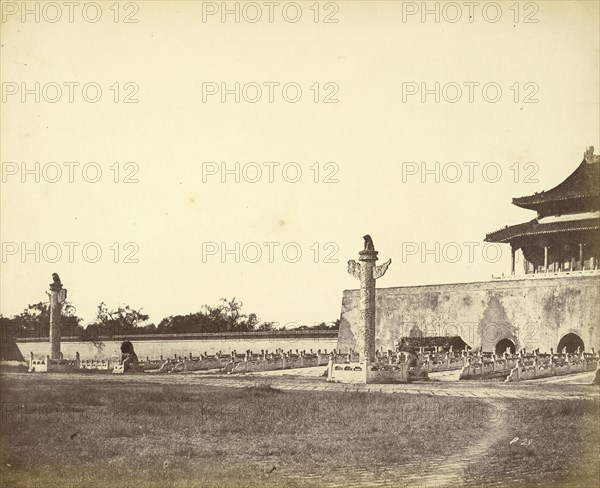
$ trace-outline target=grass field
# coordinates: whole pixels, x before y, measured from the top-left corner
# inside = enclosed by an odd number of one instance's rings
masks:
[[[352,481],[357,486],[599,486],[599,402],[592,400],[506,400],[337,391],[285,391],[266,384],[238,388],[205,386],[145,384],[141,381],[115,382],[110,378],[88,382],[79,378],[56,379],[49,375],[19,375],[19,379],[8,374],[2,376],[2,487],[160,487],[345,486]]]

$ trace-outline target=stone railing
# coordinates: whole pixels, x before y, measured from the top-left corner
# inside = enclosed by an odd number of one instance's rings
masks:
[[[235,363],[231,369],[226,371],[228,373],[238,373],[257,372],[277,370],[323,366],[327,365],[330,359],[330,355],[326,351],[322,352],[320,350],[315,353],[311,351],[307,354],[305,351],[285,352],[279,350],[273,354],[262,350],[261,355],[253,355],[250,351],[246,354],[242,361]]]
[[[29,365],[28,372],[55,372],[78,371],[80,360],[78,352],[75,359],[51,359],[49,355],[41,358],[34,357],[33,353],[30,353]]]
[[[335,363],[332,356],[332,358],[328,365],[328,381],[332,382],[353,383],[357,383],[366,384],[368,376],[368,368],[366,362]]]
[[[485,354],[477,353],[464,358],[465,363],[459,375],[459,380],[478,379],[505,378],[515,366],[517,362],[517,356],[506,353],[499,357],[494,354]]]
[[[447,355],[447,357],[438,359],[429,360],[424,363],[425,369],[429,372],[436,372],[445,371],[458,370],[464,367],[466,360],[464,356],[459,355],[455,356],[451,356]]]
[[[368,363],[360,358],[358,353],[352,351],[347,354],[331,353],[328,368],[328,381],[347,383],[387,383],[406,382],[429,379],[427,367],[418,356],[413,355],[411,359],[406,353],[388,350],[387,352],[377,350],[374,362]]]
[[[147,357],[142,363],[143,367],[144,367],[144,371],[155,371],[160,370],[160,369],[165,362],[162,358],[156,359],[151,359]]]
[[[377,361],[370,364],[366,361],[359,362],[339,363],[334,362],[332,355],[329,363],[327,373],[328,381],[332,382],[369,384],[370,383],[402,383],[420,380],[429,380],[427,371],[420,367],[410,367],[407,362]]]
[[[548,376],[553,376],[595,370],[598,357],[597,353],[557,354],[553,353],[547,354],[521,351],[516,354],[510,354],[506,353],[501,356],[490,353],[477,352],[463,357],[464,365],[461,370],[459,380],[480,379],[505,379],[505,381],[517,381]]]
[[[342,353],[342,352],[335,349],[329,353],[330,358],[333,358],[334,363],[339,364],[357,363],[361,362],[359,353],[352,350],[346,353]],[[324,351],[327,353],[327,350]]]
[[[500,280],[507,281],[512,280],[535,279],[560,278],[566,275],[582,276],[589,275],[595,275],[600,274],[600,269],[587,269],[583,270],[579,269],[578,270],[548,271],[549,272],[540,271],[535,273],[531,272],[527,273],[522,273],[511,275],[510,274],[498,276],[492,275],[492,280]]]
[[[465,351],[461,353],[455,353],[451,351],[445,353],[436,352],[432,353],[419,353],[418,356],[422,364],[421,367],[429,372],[435,372],[457,370],[463,368],[466,364],[468,353]]]
[[[80,359],[78,352],[75,359],[68,359],[52,360],[47,356],[35,359],[32,352],[29,363],[29,371],[43,372],[52,371],[110,371],[117,373],[154,371],[161,373],[171,373],[210,370],[219,370],[223,373],[234,373],[325,366],[329,363],[330,354],[326,351],[292,351],[284,352],[279,349],[274,354],[264,350],[257,354],[248,351],[244,354],[238,354],[235,350],[226,355],[219,353],[212,355],[204,354],[199,357],[194,357],[190,354],[184,357],[176,355],[172,357],[140,360],[137,366],[132,366],[126,371],[119,357],[109,358],[98,358]],[[337,354],[338,361],[352,356]]]
[[[225,355],[219,352],[214,355],[209,355],[205,353],[199,357],[193,357],[191,353],[187,356],[183,357],[177,356],[165,360],[161,357],[159,361],[159,372],[167,372],[171,373],[182,372],[218,370],[225,368],[229,365],[243,360],[244,355],[239,355],[234,351],[229,354]]]
[[[426,353],[421,350],[415,354],[417,355],[419,368],[428,372],[433,372],[453,370],[458,370],[464,367],[466,363],[467,352],[455,353],[451,351],[443,353],[437,352]],[[407,353],[389,350],[385,351],[381,350],[376,352],[376,362],[383,364],[389,364],[404,363],[409,359]],[[355,360],[345,362],[359,362],[357,354]]]
[[[256,354],[251,351],[241,354],[234,351],[227,355],[219,353],[212,355],[205,354],[199,357],[187,356],[183,357],[179,356],[154,361],[147,359],[145,363],[145,370],[157,370],[161,373],[172,373],[198,371],[218,370],[222,373],[241,373],[282,369],[303,368],[315,366],[326,366],[329,360],[329,354],[325,351],[318,350],[316,353],[296,350],[285,352],[278,348],[274,353],[263,350]]]
[[[597,368],[598,362],[598,355],[595,353],[581,353],[577,354],[543,354],[521,355],[505,380],[507,382],[519,381],[536,378],[541,378],[551,376],[556,376],[589,371],[593,371]]]
[[[115,365],[118,365],[120,361],[119,358],[94,358],[90,359],[80,359],[79,365],[79,369],[84,370],[112,371]]]
[[[157,359],[146,358],[140,359],[137,366],[131,366],[125,371],[120,357],[107,357],[80,359],[78,351],[75,359],[69,359],[51,360],[48,356],[36,357],[31,353],[29,361],[29,371],[41,372],[54,371],[104,371],[116,373],[138,372],[147,372],[170,373],[200,371],[218,370],[223,373],[232,373],[326,366],[332,353],[326,351],[291,351],[285,352],[279,348],[275,352],[262,351],[256,354],[251,351],[247,351],[243,354],[238,354],[235,350],[228,354],[217,353],[213,355],[204,354],[198,357],[193,357],[191,353],[187,356],[161,357]],[[334,351],[336,360],[341,361],[350,360],[357,355],[340,354]]]

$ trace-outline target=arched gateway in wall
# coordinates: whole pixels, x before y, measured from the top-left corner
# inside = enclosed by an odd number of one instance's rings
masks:
[[[566,346],[566,352],[572,354],[576,352],[578,348],[581,353],[585,350],[583,341],[579,335],[572,333],[568,333],[560,339],[557,352],[561,354],[563,350]]]
[[[511,340],[507,338],[504,338],[499,341],[496,345],[494,351],[497,356],[500,356],[506,352],[506,351],[508,347],[510,354],[514,354],[516,349],[515,347],[515,343]]]

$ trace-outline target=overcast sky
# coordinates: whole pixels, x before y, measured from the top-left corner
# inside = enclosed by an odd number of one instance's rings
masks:
[[[477,281],[510,272],[508,247],[495,263],[495,249],[482,246],[485,233],[534,218],[536,213],[512,206],[510,199],[555,187],[577,167],[587,146],[599,146],[599,2],[524,2],[516,10],[511,1],[471,11],[461,1],[449,7],[439,2],[439,23],[433,13],[421,18],[420,2],[342,2],[274,6],[270,23],[268,4],[239,5],[239,24],[234,13],[221,18],[221,2],[136,2],[111,10],[111,2],[100,2],[101,12],[75,10],[46,8],[23,18],[19,1],[2,6],[2,233],[1,313],[18,314],[27,304],[45,300],[52,272],[58,272],[79,315],[91,322],[98,302],[142,308],[156,324],[165,316],[197,312],[203,304],[216,305],[221,297],[236,297],[263,321],[310,324],[339,318],[342,292],[359,284],[346,272],[346,261],[356,258],[366,232],[372,236],[381,261],[394,260],[378,287]],[[422,183],[421,162],[434,171]],[[22,161],[33,171],[22,180]],[[235,173],[221,175],[222,162]],[[421,100],[422,82],[430,92]],[[236,183],[235,162],[241,163]],[[235,1],[225,5],[235,11]]]

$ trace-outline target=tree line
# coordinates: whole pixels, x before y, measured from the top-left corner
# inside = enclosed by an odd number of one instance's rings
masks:
[[[204,305],[199,312],[182,315],[175,315],[164,318],[157,325],[153,323],[146,324],[150,316],[141,311],[128,305],[109,308],[103,301],[98,305],[94,320],[86,326],[81,325],[83,319],[77,315],[75,306],[67,301],[62,305],[61,335],[74,337],[92,341],[99,337],[111,337],[117,335],[156,334],[213,333],[285,330],[337,330],[339,326],[339,319],[333,322],[322,322],[311,326],[299,325],[288,328],[272,322],[261,322],[255,313],[243,313],[243,303],[235,298],[229,299],[222,298],[217,306]],[[0,314],[0,322],[3,337],[10,336],[17,338],[38,337],[49,337],[50,307],[49,302],[40,302],[35,304],[31,304],[19,314],[12,317],[4,317]]]

